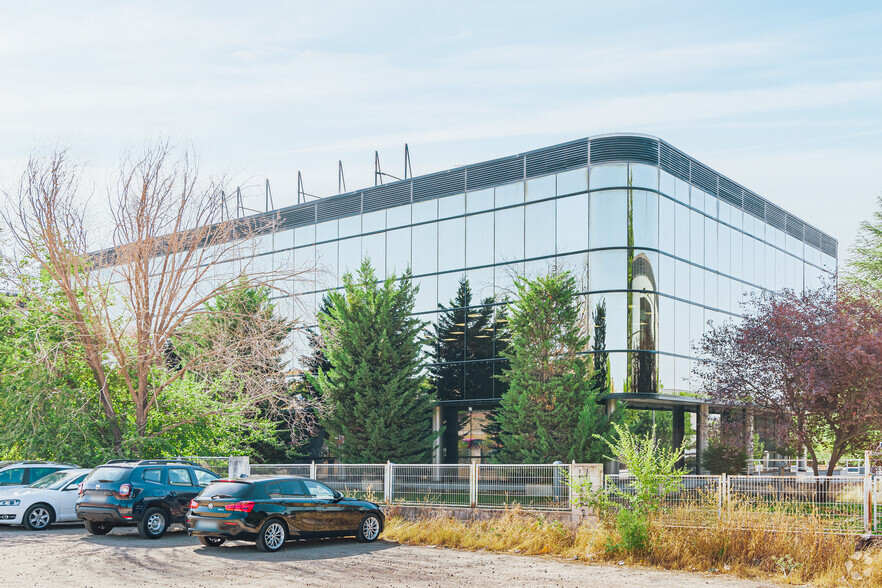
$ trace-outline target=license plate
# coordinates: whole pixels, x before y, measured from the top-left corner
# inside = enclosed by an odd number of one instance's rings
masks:
[[[109,495],[103,494],[97,494],[88,496],[87,502],[96,504],[101,503],[105,503],[109,500]]]
[[[217,524],[212,521],[202,520],[198,520],[195,525],[195,529],[200,530],[217,530]]]

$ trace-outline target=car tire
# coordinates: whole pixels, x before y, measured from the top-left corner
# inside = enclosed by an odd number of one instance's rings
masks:
[[[157,507],[151,507],[146,510],[137,525],[138,531],[140,536],[145,539],[159,539],[165,534],[169,526],[169,518],[168,514],[164,509]]]
[[[48,529],[55,520],[55,514],[52,508],[48,504],[42,503],[38,503],[29,507],[24,514],[22,523],[25,528],[32,531],[38,531]]]
[[[105,535],[115,526],[111,523],[100,521],[93,521],[85,520],[85,526],[86,530],[91,534],[96,535]]]
[[[261,525],[256,542],[257,550],[264,552],[275,552],[281,549],[287,539],[288,533],[285,523],[279,519],[273,518],[267,520]]]
[[[225,538],[217,537],[203,536],[199,536],[198,539],[201,544],[208,547],[219,547],[225,542]]]
[[[379,516],[373,513],[370,513],[363,518],[356,533],[356,537],[359,542],[367,543],[375,541],[379,536],[382,531],[382,522]]]

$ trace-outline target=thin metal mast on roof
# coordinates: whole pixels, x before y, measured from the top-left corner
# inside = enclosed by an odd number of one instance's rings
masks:
[[[265,211],[268,212],[274,208],[274,204],[273,202],[269,179],[266,179],[265,186]]]
[[[343,169],[342,160],[338,160],[338,194],[342,194],[346,191],[346,187],[344,173]]]

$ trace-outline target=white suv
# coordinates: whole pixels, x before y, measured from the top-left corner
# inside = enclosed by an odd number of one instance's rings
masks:
[[[77,468],[78,466],[65,463],[37,461],[0,462],[0,489],[2,489],[26,486],[52,473],[65,469]]]

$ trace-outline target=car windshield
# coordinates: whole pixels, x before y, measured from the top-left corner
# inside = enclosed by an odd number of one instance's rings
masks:
[[[69,478],[72,479],[76,475],[72,475],[68,472],[64,471],[59,471],[43,477],[37,481],[29,485],[30,488],[51,488],[56,489],[62,487]]]
[[[113,466],[101,466],[92,472],[85,481],[87,483],[102,482],[106,483],[113,482],[117,482],[123,480],[127,477],[131,470],[130,468]]]

